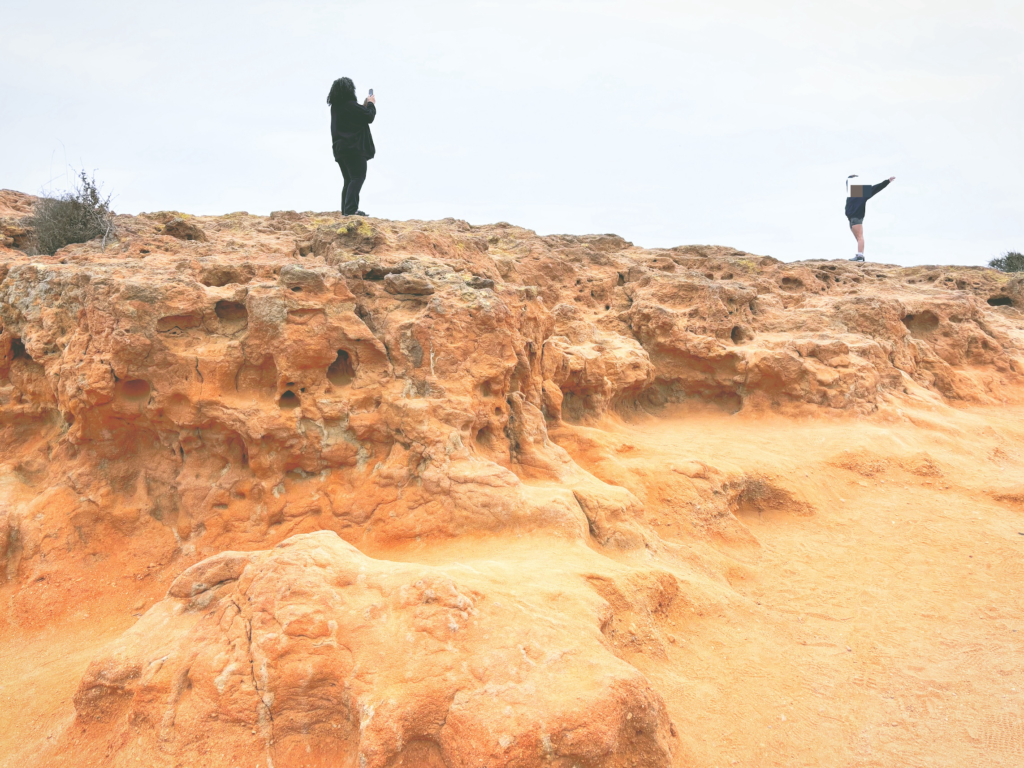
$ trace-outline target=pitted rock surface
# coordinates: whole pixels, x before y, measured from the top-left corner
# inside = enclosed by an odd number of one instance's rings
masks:
[[[744,510],[814,515],[814,507],[769,478],[720,470],[694,457],[666,467],[656,481],[605,453],[587,470],[574,457],[595,450],[597,428],[692,406],[724,414],[868,418],[910,404],[983,407],[1019,403],[1024,366],[1024,290],[1021,279],[980,268],[890,266],[826,260],[788,264],[718,245],[643,250],[613,235],[544,237],[508,224],[473,226],[458,220],[400,222],[291,211],[206,217],[169,212],[116,217],[116,240],[67,246],[51,257],[30,255],[32,198],[0,192],[0,451],[0,567],[12,627],[59,621],[73,606],[46,599],[42,584],[71,585],[98,565],[161,598],[89,665],[74,695],[74,713],[38,759],[113,765],[271,765],[576,766],[687,765],[699,736],[679,731],[666,708],[664,683],[641,658],[664,658],[673,625],[719,610],[742,570],[714,552],[759,546],[737,515]],[[503,561],[501,549],[551,541],[567,562],[519,569]],[[671,508],[685,519],[686,535],[663,536],[653,511]],[[492,553],[471,565],[430,560],[443,547]]]

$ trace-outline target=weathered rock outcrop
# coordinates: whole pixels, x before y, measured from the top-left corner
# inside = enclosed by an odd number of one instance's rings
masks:
[[[526,604],[500,575],[371,560],[329,531],[292,537],[268,552],[224,553],[187,569],[172,585],[167,599],[151,609],[108,655],[92,663],[76,695],[77,712],[94,728],[104,728],[112,743],[140,732],[152,752],[171,750],[187,762],[200,762],[212,748],[238,762],[265,752],[270,764],[353,764],[374,768],[403,764],[425,766],[669,765],[671,734],[663,702],[640,672],[608,651],[600,627],[610,619],[611,606],[592,590],[569,596],[535,590]],[[203,725],[217,724],[216,745]]]
[[[378,555],[386,549],[471,537],[551,536],[640,575],[652,628],[680,590],[676,577],[655,569],[652,556],[689,560],[645,523],[642,499],[579,468],[551,433],[688,401],[725,408],[825,409],[867,414],[894,398],[995,403],[1017,396],[1024,366],[1024,300],[1020,281],[987,269],[891,266],[827,261],[788,264],[713,245],[644,251],[612,235],[542,237],[508,224],[474,227],[460,221],[395,222],[307,213],[189,217],[174,212],[117,217],[117,241],[68,246],[53,256],[29,256],[31,198],[4,191],[0,248],[0,578],[11,586],[11,621],[39,609],[20,585],[61,578],[100,559],[116,557],[126,573],[174,578],[167,596],[87,671],[74,703],[95,755],[109,753],[113,765],[199,763],[217,740],[217,765],[232,765],[256,749],[279,765],[319,765],[669,765],[676,739],[656,688],[604,636],[625,601],[607,602],[592,585],[607,577],[573,571],[557,595],[522,574],[392,562]],[[696,463],[677,471],[693,498],[694,536],[742,539],[732,514],[745,488]]]

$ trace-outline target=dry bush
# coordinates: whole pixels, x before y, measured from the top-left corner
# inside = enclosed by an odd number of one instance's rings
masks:
[[[107,238],[114,234],[113,215],[110,207],[111,195],[102,196],[94,177],[90,178],[83,169],[77,176],[73,191],[66,192],[58,196],[44,196],[36,205],[30,224],[33,230],[35,245],[38,252],[52,255],[61,248],[70,244],[87,242],[98,237]]]
[[[998,270],[1005,272],[1024,272],[1024,254],[1014,251],[1008,251],[1001,256],[993,259],[989,262],[989,266]]]

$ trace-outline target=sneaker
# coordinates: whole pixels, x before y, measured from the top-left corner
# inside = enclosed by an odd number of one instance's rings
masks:
[[[853,257],[849,259],[849,261],[856,262],[864,262],[865,258],[863,254],[858,253]]]

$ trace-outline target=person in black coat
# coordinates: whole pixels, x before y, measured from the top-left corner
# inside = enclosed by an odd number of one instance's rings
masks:
[[[375,156],[375,148],[369,127],[376,115],[375,97],[370,94],[361,106],[357,101],[354,82],[347,76],[334,80],[327,99],[331,112],[331,128],[333,155],[341,170],[344,181],[342,196],[342,215],[366,215],[359,207],[359,195],[367,174],[367,161]]]
[[[858,178],[856,174],[848,177],[847,182],[848,193],[845,208],[845,214],[848,219],[851,231],[857,241],[858,249],[856,255],[848,260],[861,262],[865,261],[864,250],[863,221],[866,214],[866,204],[868,200],[889,185],[896,177],[892,177],[876,185],[864,185],[851,182],[851,179]]]

